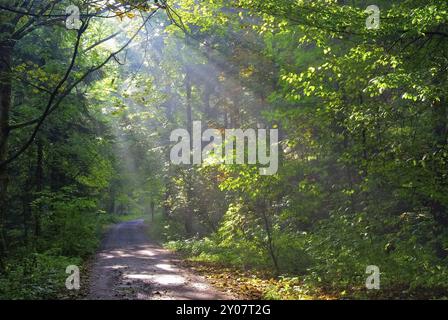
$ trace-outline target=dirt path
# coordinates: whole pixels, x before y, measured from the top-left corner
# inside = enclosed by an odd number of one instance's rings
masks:
[[[102,245],[102,249],[96,256],[92,268],[90,279],[90,289],[87,299],[142,299],[146,300],[161,299],[233,299],[230,294],[223,293],[212,287],[204,278],[194,274],[190,271],[177,265],[177,257],[171,252],[151,242],[146,235],[144,221],[140,219],[115,225],[107,234]]]

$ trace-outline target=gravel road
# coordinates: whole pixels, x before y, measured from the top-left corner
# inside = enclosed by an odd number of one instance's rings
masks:
[[[91,269],[89,294],[86,299],[131,299],[152,300],[156,299],[169,300],[192,300],[211,299],[216,300],[233,298],[230,294],[221,292],[214,288],[202,277],[178,265],[178,257],[171,252],[150,241],[146,233],[146,228],[143,219],[120,223],[112,227],[104,238],[101,251],[97,253]]]

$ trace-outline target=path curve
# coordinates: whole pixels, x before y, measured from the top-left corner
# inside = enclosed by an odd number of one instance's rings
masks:
[[[97,253],[91,269],[89,294],[86,299],[112,299],[172,300],[176,299],[193,300],[209,299],[213,300],[232,299],[231,294],[221,292],[214,288],[202,277],[178,265],[178,258],[171,252],[150,241],[146,233],[147,229],[143,219],[115,224],[104,238],[101,251]]]

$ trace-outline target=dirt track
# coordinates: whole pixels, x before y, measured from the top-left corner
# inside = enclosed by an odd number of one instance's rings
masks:
[[[90,288],[87,299],[138,299],[149,300],[160,299],[164,300],[179,299],[232,299],[231,295],[219,291],[211,286],[204,278],[194,274],[190,271],[177,265],[178,258],[171,252],[150,241],[145,232],[144,221],[140,219],[115,225],[107,234],[103,242],[101,251],[97,253],[91,270],[90,281]]]

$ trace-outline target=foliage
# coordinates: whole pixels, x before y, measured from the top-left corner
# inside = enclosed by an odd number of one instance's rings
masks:
[[[448,191],[447,176],[448,146],[447,76],[448,58],[448,2],[435,0],[376,1],[382,13],[379,28],[367,28],[365,1],[316,0],[312,1],[268,0],[178,0],[165,2],[129,1],[104,2],[104,9],[87,1],[76,2],[84,12],[95,12],[77,33],[50,19],[55,10],[63,10],[66,0],[42,9],[44,13],[36,18],[9,10],[0,13],[0,50],[5,59],[0,60],[1,111],[0,144],[0,298],[32,298],[55,297],[64,263],[79,263],[95,250],[103,225],[133,217],[151,217],[149,235],[196,261],[221,267],[230,265],[234,273],[257,271],[268,277],[245,280],[257,293],[256,298],[285,299],[316,297],[381,298],[442,298],[448,295]],[[279,133],[279,169],[273,176],[259,175],[260,164],[233,165],[214,163],[199,165],[174,165],[170,160],[170,132],[181,127],[191,132],[195,120],[222,133],[227,128],[277,128]],[[377,265],[381,272],[381,291],[365,290],[366,266]],[[111,34],[112,41],[101,41],[101,34]],[[24,1],[20,10],[31,10]],[[27,277],[26,283],[19,284],[21,275]]]

